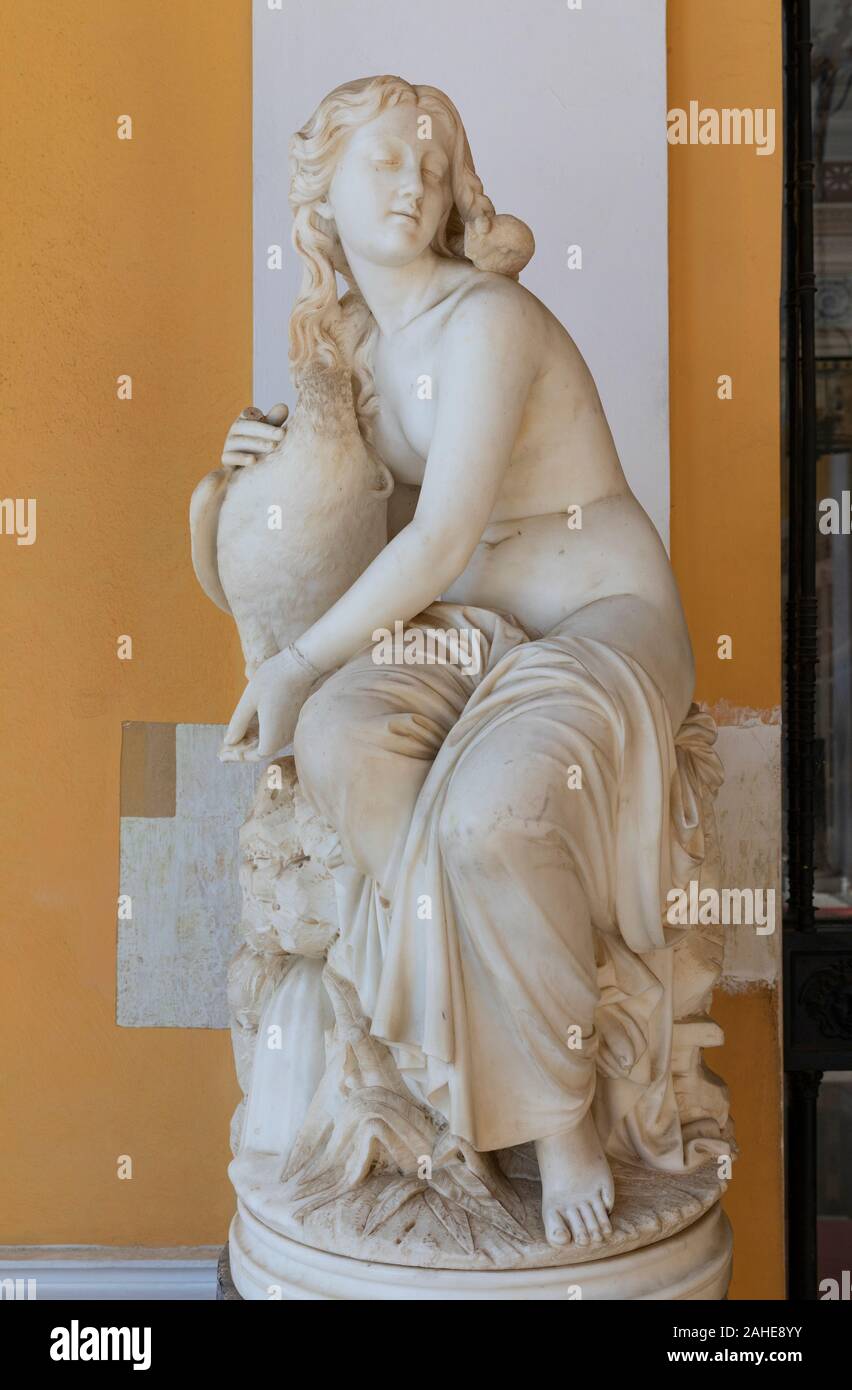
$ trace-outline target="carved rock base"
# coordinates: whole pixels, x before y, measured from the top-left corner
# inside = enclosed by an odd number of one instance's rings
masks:
[[[247,1300],[285,1300],[330,1299],[360,1301],[387,1300],[589,1300],[656,1301],[724,1300],[729,1283],[732,1259],[732,1235],[729,1223],[718,1202],[688,1227],[642,1248],[580,1263],[505,1270],[422,1269],[350,1258],[311,1248],[270,1229],[240,1207],[232,1223],[229,1239],[231,1277],[240,1296]]]
[[[400,1206],[388,1200],[388,1186],[400,1188],[400,1179],[374,1173],[350,1192],[334,1199],[327,1186],[297,1214],[283,1203],[279,1161],[273,1156],[243,1153],[231,1165],[230,1174],[238,1195],[238,1210],[247,1221],[300,1245],[360,1261],[368,1254],[373,1262],[422,1268],[498,1271],[584,1264],[600,1259],[601,1247],[554,1248],[546,1242],[541,1221],[541,1188],[536,1170],[533,1181],[524,1166],[525,1148],[506,1152],[521,1168],[512,1178],[514,1219],[505,1208],[494,1203],[496,1216],[487,1203],[476,1216],[463,1213],[465,1221],[453,1220],[453,1210],[435,1201],[434,1192],[417,1192]],[[605,1246],[608,1263],[615,1257],[662,1241],[693,1224],[717,1203],[726,1189],[713,1160],[691,1173],[669,1173],[612,1160],[616,1199],[611,1215],[613,1231]]]

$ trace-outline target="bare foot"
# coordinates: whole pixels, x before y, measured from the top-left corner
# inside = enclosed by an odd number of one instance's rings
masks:
[[[576,1129],[535,1141],[542,1183],[542,1214],[546,1238],[551,1245],[561,1246],[573,1241],[580,1246],[601,1242],[613,1232],[608,1214],[614,1204],[614,1187],[610,1168],[601,1146],[592,1117],[589,1113]]]

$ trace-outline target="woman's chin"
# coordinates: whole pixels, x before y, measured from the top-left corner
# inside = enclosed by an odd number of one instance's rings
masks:
[[[412,220],[408,225],[401,219],[393,228],[385,230],[380,242],[378,241],[371,250],[369,258],[374,264],[397,268],[415,262],[429,246],[430,240],[425,237],[422,227]]]

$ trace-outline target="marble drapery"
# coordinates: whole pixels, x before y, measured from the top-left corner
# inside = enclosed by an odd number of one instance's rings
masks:
[[[355,986],[374,1035],[388,1044],[411,1090],[446,1117],[451,1131],[481,1151],[509,1148],[574,1126],[592,1106],[601,1139],[609,1155],[672,1171],[694,1168],[728,1146],[713,1121],[682,1126],[672,1078],[673,955],[689,930],[666,925],[667,891],[717,874],[707,856],[706,817],[721,776],[712,721],[694,708],[675,737],[662,695],[638,662],[604,642],[572,634],[570,618],[544,637],[532,637],[512,618],[484,609],[437,602],[410,624],[431,631],[474,632],[482,665],[379,665],[371,646],[323,683],[303,709],[294,745],[302,790],[340,837],[340,862],[334,873],[340,933],[329,954],[329,966]],[[630,1050],[620,1075],[600,1066],[600,1047],[612,1019]]]

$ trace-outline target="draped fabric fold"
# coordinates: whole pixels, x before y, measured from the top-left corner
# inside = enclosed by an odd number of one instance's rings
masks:
[[[438,602],[414,620],[423,629],[477,630],[481,667],[477,672],[444,669],[451,712],[444,735],[425,728],[435,717],[433,670],[428,688],[413,677],[405,688],[406,736],[433,740],[414,756],[432,759],[379,883],[359,870],[357,802],[312,785],[308,767],[304,790],[332,820],[343,847],[344,865],[335,871],[341,934],[331,953],[334,968],[354,982],[375,1036],[388,1043],[412,1090],[445,1115],[452,1132],[482,1151],[505,1148],[570,1128],[591,1108],[607,1152],[673,1171],[694,1167],[725,1146],[717,1138],[683,1138],[671,1074],[675,951],[688,929],[667,926],[667,892],[717,871],[708,860],[707,822],[721,777],[712,719],[693,708],[675,739],[664,698],[637,661],[599,640],[572,634],[569,620],[542,638],[530,638],[514,620],[488,610]],[[368,701],[385,677],[364,652],[337,675],[334,699],[345,700],[348,681],[358,683],[358,720],[350,736],[371,748],[371,770],[379,796],[384,768],[390,785],[399,749],[400,716]],[[613,1027],[629,1056],[620,1076],[596,1064]],[[498,815],[491,785],[502,774],[504,786]]]

